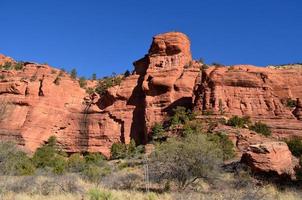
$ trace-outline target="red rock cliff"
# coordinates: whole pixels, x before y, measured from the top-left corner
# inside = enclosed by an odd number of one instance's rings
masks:
[[[59,143],[68,152],[100,152],[109,156],[111,144],[120,141],[128,144],[132,138],[139,144],[147,142],[149,132],[154,123],[163,121],[170,111],[177,106],[183,106],[202,111],[211,110],[218,115],[222,114],[227,116],[238,115],[248,115],[255,121],[260,120],[271,126],[276,137],[286,137],[294,134],[299,135],[302,129],[301,116],[302,106],[300,100],[295,109],[285,106],[286,99],[302,98],[302,68],[298,66],[285,68],[265,68],[243,65],[228,67],[211,67],[201,71],[201,64],[192,60],[190,49],[190,41],[186,35],[176,32],[172,32],[158,35],[154,37],[148,54],[134,63],[135,70],[131,75],[123,79],[120,85],[108,89],[105,94],[99,97],[98,95],[88,98],[84,89],[80,88],[78,82],[72,79],[68,75],[48,66],[26,62],[22,70],[0,70],[0,102],[5,109],[0,109],[0,114],[3,112],[0,123],[0,139],[13,139],[30,151],[34,151],[38,147],[52,135],[57,136]],[[10,62],[15,62],[10,58],[0,55],[0,65]],[[59,76],[60,84],[56,84],[56,80]]]
[[[284,137],[295,134],[299,135],[302,129],[302,123],[298,120],[301,106],[299,101],[294,113],[292,108],[286,106],[287,99],[294,99],[302,97],[302,66],[296,66],[292,68],[268,68],[245,65],[237,65],[230,67],[210,67],[202,72],[198,86],[195,92],[195,109],[200,110],[211,110],[218,114],[223,111],[224,115],[231,116],[236,115],[243,116],[249,116],[255,121],[263,121],[273,128],[273,133],[278,137]]]

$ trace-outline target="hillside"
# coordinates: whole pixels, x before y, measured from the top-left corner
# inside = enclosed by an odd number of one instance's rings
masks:
[[[137,144],[144,144],[148,142],[151,127],[157,122],[163,122],[173,109],[180,106],[203,112],[210,111],[213,115],[229,117],[236,115],[241,116],[250,116],[253,121],[263,121],[272,128],[274,137],[289,137],[295,135],[299,136],[302,128],[299,111],[292,112],[296,108],[288,106],[289,102],[302,97],[302,69],[298,67],[284,68],[266,68],[247,65],[223,66],[208,66],[204,69],[200,63],[191,59],[190,42],[187,36],[181,33],[173,32],[154,36],[148,55],[134,62],[134,72],[127,77],[123,78],[120,84],[110,88],[100,96],[96,95],[90,96],[91,102],[86,91],[79,86],[78,81],[74,80],[66,73],[47,65],[25,62],[20,70],[2,68],[1,72],[0,95],[0,101],[7,104],[5,116],[0,124],[1,131],[0,135],[2,139],[13,139],[30,151],[34,150],[52,135],[57,136],[59,142],[67,152],[101,152],[107,156],[112,143],[120,141],[128,144],[133,137]],[[15,62],[10,57],[0,56],[0,64]],[[59,79],[57,85],[55,79]]]
[[[81,195],[93,193],[92,186],[101,184],[106,188],[134,190],[146,190],[148,194],[135,193],[137,199],[150,195],[149,187],[156,192],[156,199],[164,199],[162,192],[181,191],[190,190],[189,194],[204,195],[198,192],[199,185],[207,184],[210,192],[206,194],[210,198],[218,198],[217,193],[222,188],[224,200],[231,192],[230,200],[239,195],[238,199],[245,199],[245,195],[256,195],[259,200],[262,194],[279,195],[278,180],[287,188],[286,181],[299,185],[301,181],[302,129],[302,65],[296,64],[262,67],[250,65],[241,65],[225,66],[217,63],[210,65],[192,59],[189,39],[184,33],[170,32],[154,36],[148,54],[134,62],[134,70],[125,74],[90,80],[76,77],[75,73],[70,73],[47,65],[30,62],[19,62],[0,54],[0,172],[5,175],[17,175],[16,180],[20,178],[26,181],[26,177],[17,177],[23,175],[32,175],[36,185],[30,186],[22,183],[25,193],[41,183],[39,172],[45,172],[46,182],[54,177],[46,173],[52,173],[64,178],[64,173],[68,173],[67,180],[50,180],[65,187],[70,178],[69,174],[77,176],[77,181],[72,181]],[[260,185],[266,183],[262,180],[272,181],[277,189],[273,194]],[[14,191],[8,183],[4,181],[2,186],[8,191]],[[14,141],[20,149],[5,141]],[[167,199],[174,199],[172,193],[168,193]],[[215,178],[221,180],[220,184],[212,182]],[[61,191],[73,190],[56,188]],[[149,181],[149,177],[159,179]],[[124,195],[132,196],[125,191]]]

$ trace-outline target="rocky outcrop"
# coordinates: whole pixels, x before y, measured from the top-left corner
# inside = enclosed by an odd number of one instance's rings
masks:
[[[89,96],[79,85],[78,81],[70,78],[68,74],[59,70],[46,65],[28,62],[23,63],[23,70],[12,58],[0,55],[0,66],[8,62],[16,63],[15,69],[5,70],[0,67],[0,132],[0,139],[13,139],[32,152],[52,135],[57,136],[59,142],[66,152],[100,152],[109,156],[111,145],[115,142],[129,143],[132,138],[139,144],[147,144],[151,127],[157,122],[163,122],[177,106],[182,106],[199,111],[211,111],[218,117],[230,117],[234,115],[249,115],[252,120],[266,123],[273,128],[273,134],[276,138],[292,136],[301,136],[302,124],[300,120],[302,107],[298,101],[295,111],[285,105],[284,100],[302,98],[302,68],[294,66],[286,68],[264,68],[248,65],[238,65],[229,67],[213,66],[203,68],[199,62],[192,60],[189,38],[184,34],[177,32],[170,32],[155,36],[148,52],[144,57],[134,62],[134,71],[128,77],[123,77],[120,84],[110,88],[101,95],[95,93]],[[240,151],[245,151],[248,146],[265,140],[254,132],[248,131],[241,131],[240,135],[235,132],[230,133],[234,143]],[[88,81],[87,87],[93,87],[97,86],[97,81]]]
[[[172,33],[161,34],[154,37],[149,53],[142,59],[136,62],[135,61],[136,70],[146,69],[144,73],[142,84],[142,88],[145,99],[145,116],[146,128],[149,130],[154,123],[163,121],[167,113],[170,113],[177,106],[184,106],[192,109],[192,100],[193,90],[196,80],[200,73],[200,64],[192,60],[190,49],[190,41],[186,35],[179,33],[172,32]]]
[[[284,101],[287,99],[292,99],[301,98],[302,94],[301,84],[302,78],[302,68],[291,68],[279,69],[258,67],[249,65],[236,65],[234,66],[226,67],[212,66],[202,71],[202,75],[194,93],[195,110],[205,111],[210,110],[217,114],[221,114],[222,111],[225,116],[231,116],[235,115],[244,116],[250,116],[255,121],[261,121],[273,128],[273,134],[277,137],[287,137],[290,135],[300,135],[302,128],[302,123],[296,119],[292,112],[291,108],[287,107]]]
[[[15,61],[13,59],[2,54],[0,54],[0,66],[2,66],[7,63],[14,63]]]
[[[295,168],[298,164],[298,163],[289,150],[287,144],[283,142],[265,142],[265,143],[254,145],[250,145],[247,151],[242,155],[241,162],[245,163],[250,166],[252,171],[256,173],[264,173],[273,175],[277,175],[282,177],[286,177],[294,179],[295,177]]]
[[[296,106],[294,110],[293,109],[293,114],[298,120],[302,120],[302,104],[299,98],[297,98],[296,102]]]
[[[0,123],[1,130],[0,139],[14,139],[32,152],[52,135],[56,135],[60,144],[67,152],[101,152],[105,155],[109,155],[111,145],[115,142],[129,143],[132,138],[139,144],[147,143],[149,129],[154,123],[162,121],[173,108],[178,105],[192,107],[192,98],[195,81],[199,74],[199,63],[192,61],[190,49],[190,42],[187,36],[181,33],[173,32],[154,36],[148,55],[134,63],[135,69],[132,75],[123,78],[121,84],[110,88],[101,96],[94,94],[88,97],[84,89],[80,88],[78,82],[70,78],[68,74],[61,72],[48,66],[27,62],[22,70],[18,71],[12,70],[2,70],[0,74],[4,76],[0,83],[0,101],[9,103],[5,118]],[[89,87],[95,85],[95,82],[88,81]],[[59,83],[55,81],[59,77]]]
[[[152,43],[148,54],[140,60],[134,62],[135,69],[134,74],[126,78],[120,85],[109,89],[107,93],[100,99],[98,105],[106,115],[102,116],[106,122],[109,118],[113,118],[112,124],[108,124],[106,127],[102,126],[102,131],[107,132],[112,132],[112,127],[116,127],[115,133],[120,136],[120,141],[128,143],[132,137],[138,144],[147,142],[149,130],[154,123],[163,121],[172,109],[179,105],[188,107],[192,107],[192,98],[195,81],[198,76],[200,71],[200,67],[198,63],[192,61],[190,49],[190,42],[187,36],[181,33],[173,32],[155,36]]]

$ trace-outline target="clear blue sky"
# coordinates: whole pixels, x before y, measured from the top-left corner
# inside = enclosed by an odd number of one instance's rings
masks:
[[[146,54],[151,42],[152,36],[161,32],[178,31],[186,33],[191,38],[193,58],[203,58],[208,63],[217,62],[225,64],[253,64],[263,66],[270,64],[277,64],[297,62],[302,62],[302,0],[188,0],[184,1],[170,0],[75,0],[0,0],[0,53],[6,54],[18,60],[42,62],[46,62],[53,66],[69,70],[75,67],[80,75],[90,76],[94,72],[100,76],[109,75],[113,72],[122,73],[127,69],[132,70],[132,62],[142,57]]]

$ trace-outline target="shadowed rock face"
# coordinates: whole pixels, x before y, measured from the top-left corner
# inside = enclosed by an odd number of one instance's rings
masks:
[[[217,114],[221,113],[221,108],[226,116],[239,115],[250,115],[254,121],[261,120],[273,128],[273,134],[277,137],[286,137],[294,135],[299,135],[302,129],[301,120],[301,102],[294,111],[284,105],[284,99],[294,99],[302,97],[302,69],[298,67],[281,69],[277,68],[263,68],[246,65],[241,65],[230,67],[213,67],[200,71],[200,63],[192,60],[189,38],[182,33],[170,32],[155,36],[147,55],[134,62],[134,72],[129,76],[124,78],[120,85],[109,88],[103,96],[96,95],[88,96],[75,80],[72,80],[66,72],[60,78],[59,84],[54,83],[60,71],[49,66],[26,62],[23,70],[0,70],[0,102],[5,108],[0,123],[0,139],[10,139],[15,140],[29,150],[33,151],[47,140],[51,135],[55,135],[63,148],[68,152],[100,152],[109,156],[112,143],[120,141],[126,143],[133,139],[139,144],[147,143],[149,131],[155,122],[162,122],[176,106],[183,106],[201,111],[212,110]],[[0,65],[9,62],[16,62],[10,58],[0,55]],[[89,87],[95,86],[96,82],[88,81]]]

